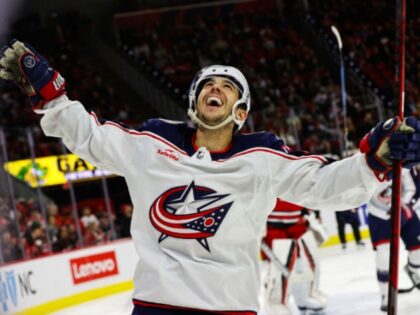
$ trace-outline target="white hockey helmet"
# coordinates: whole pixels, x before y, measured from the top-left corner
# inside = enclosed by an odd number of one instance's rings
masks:
[[[250,109],[250,93],[248,84],[246,79],[242,72],[236,68],[230,66],[218,65],[213,65],[204,68],[197,73],[191,84],[189,91],[189,102],[188,115],[192,121],[207,128],[212,130],[217,129],[226,125],[233,120],[237,127],[238,131],[243,125],[245,121],[238,120],[235,116],[235,112],[238,106],[242,106],[246,111],[248,113]],[[203,122],[197,115],[196,102],[202,87],[209,79],[216,76],[226,78],[234,84],[239,89],[239,99],[234,104],[232,108],[232,114],[225,119],[225,120],[214,126],[209,125]]]

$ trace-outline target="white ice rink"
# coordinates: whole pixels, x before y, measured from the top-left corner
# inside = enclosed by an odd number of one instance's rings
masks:
[[[374,254],[369,243],[364,249],[360,250],[356,249],[353,244],[349,244],[347,251],[342,251],[341,248],[336,246],[321,250],[321,288],[323,292],[327,294],[329,298],[326,313],[328,315],[383,315],[387,313],[379,311],[379,307],[380,299],[376,281],[376,271],[374,263]],[[53,315],[129,315],[132,309],[130,292],[120,294],[86,303],[59,311]],[[404,294],[400,294],[398,298],[399,303],[398,312],[399,315],[420,315],[420,290],[414,290],[410,293]],[[403,271],[400,271],[400,287],[406,287],[410,285],[409,279]],[[406,264],[406,254],[403,246],[401,249],[401,254],[400,269]],[[297,308],[293,314],[299,314]],[[266,315],[262,311],[260,315]]]

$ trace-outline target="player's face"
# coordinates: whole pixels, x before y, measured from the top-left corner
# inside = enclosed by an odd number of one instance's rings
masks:
[[[197,113],[199,118],[209,125],[217,125],[225,119],[231,114],[233,105],[239,99],[239,92],[236,86],[230,81],[222,77],[213,77],[206,82],[199,94],[197,104]]]

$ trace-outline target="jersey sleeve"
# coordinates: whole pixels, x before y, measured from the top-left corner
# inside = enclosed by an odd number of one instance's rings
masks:
[[[94,113],[88,113],[80,102],[68,100],[67,96],[63,96],[49,103],[41,110],[37,110],[37,113],[43,114],[41,121],[41,126],[46,136],[57,137],[61,138],[66,147],[72,152],[101,169],[106,170],[118,175],[124,175],[133,156],[135,148],[138,149],[133,143],[133,138],[132,131],[127,129],[116,123],[108,121],[100,123]]]
[[[338,161],[333,162],[321,156],[307,155],[298,156],[288,153],[279,152],[268,155],[270,170],[272,192],[274,196],[281,196],[283,200],[301,205],[307,208],[314,209],[344,210],[360,206],[368,201],[380,183],[368,166],[363,154],[358,153],[351,157]]]
[[[402,174],[402,188],[403,196],[402,200],[404,204],[409,204],[413,201],[412,200],[416,194],[416,182],[415,184],[414,179],[411,175],[409,170],[405,169],[403,169]]]

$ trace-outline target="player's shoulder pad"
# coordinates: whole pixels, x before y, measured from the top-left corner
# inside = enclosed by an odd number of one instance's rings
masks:
[[[331,157],[326,156],[314,155],[310,153],[307,151],[294,150],[292,151],[286,152],[290,155],[297,157],[306,157],[304,156],[313,157],[321,157],[323,160],[325,165],[328,164],[330,164],[337,161],[338,160]]]
[[[178,145],[180,141],[182,141],[184,133],[189,127],[188,127],[187,123],[180,121],[175,121],[158,118],[154,118],[146,121],[139,127],[135,130],[142,132],[150,132],[155,134],[167,140],[176,145]]]
[[[268,148],[284,152],[288,152],[288,149],[286,145],[283,140],[279,138],[274,134],[270,132],[266,132],[262,132],[250,133],[246,133],[235,136],[234,142],[234,146],[237,147],[235,151],[239,150],[241,151],[253,148],[258,147]]]
[[[168,129],[176,129],[183,125],[187,125],[184,123],[185,122],[168,120],[160,118],[153,118],[145,121],[142,125],[135,129],[138,131],[150,131],[148,132],[158,133]]]

